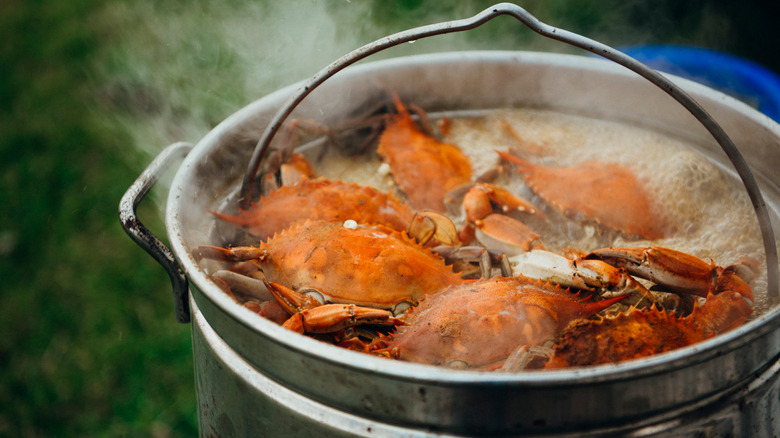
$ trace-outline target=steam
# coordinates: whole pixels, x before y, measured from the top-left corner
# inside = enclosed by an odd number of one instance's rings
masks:
[[[92,19],[105,25],[105,33],[116,39],[96,64],[99,86],[103,90],[100,111],[108,114],[109,122],[123,124],[134,139],[135,148],[152,158],[164,146],[176,141],[196,141],[218,123],[246,104],[282,87],[309,77],[345,53],[384,36],[413,27],[472,16],[495,3],[491,0],[458,0],[430,2],[392,2],[303,0],[242,2],[227,0],[178,4],[148,1],[110,3]],[[660,34],[679,42],[678,27],[670,20],[671,12],[649,14],[651,5],[589,1],[548,3],[528,0],[518,3],[549,24],[574,31],[612,45],[658,42]],[[374,55],[371,60],[408,54],[470,49],[563,51],[581,53],[577,50],[534,34],[511,17],[502,17],[471,31],[430,38]],[[702,22],[697,28],[708,29],[707,19],[699,17]]]
[[[152,1],[109,3],[92,19],[106,26],[105,32],[115,40],[95,65],[101,92],[99,110],[108,123],[119,123],[133,139],[134,151],[141,151],[149,160],[166,145],[178,141],[197,141],[218,123],[247,104],[280,88],[308,78],[343,55],[381,37],[417,26],[472,16],[496,2],[489,0],[444,1],[401,5],[389,2],[303,0],[242,2],[223,0],[210,2],[198,2],[184,6]],[[501,17],[475,30],[430,38],[373,55],[369,60],[413,54],[472,49],[565,51],[561,44],[538,36],[510,17]],[[548,8],[536,5],[528,11]]]
[[[283,87],[310,77],[339,57],[378,38],[412,27],[470,16],[487,7],[489,2],[466,1],[453,5],[407,7],[408,13],[398,13],[393,6],[357,1],[331,2],[311,0],[236,2],[225,0],[212,2],[198,2],[183,8],[163,2],[128,2],[108,4],[94,20],[105,24],[107,34],[116,35],[114,43],[96,63],[99,115],[108,124],[118,125],[132,138],[133,148],[126,148],[131,160],[148,162],[167,145],[179,141],[196,142],[228,116],[251,102]],[[430,39],[376,55],[369,60],[414,53],[481,48],[500,48],[496,39],[456,35]],[[156,190],[153,195],[162,209],[166,190]]]

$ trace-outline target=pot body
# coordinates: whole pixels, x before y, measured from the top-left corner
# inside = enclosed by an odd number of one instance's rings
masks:
[[[776,306],[736,330],[693,346],[638,361],[587,368],[511,374],[450,370],[381,359],[337,348],[288,331],[238,306],[211,282],[189,252],[198,245],[220,243],[207,212],[231,201],[261,130],[295,88],[290,87],[254,102],[227,119],[199,142],[178,171],[169,194],[166,225],[173,252],[190,280],[195,322],[193,331],[203,432],[220,427],[218,404],[225,403],[242,412],[231,414],[223,422],[238,432],[237,425],[259,415],[272,422],[304,423],[342,437],[361,429],[340,430],[333,422],[313,420],[301,411],[319,411],[332,418],[347,418],[404,435],[427,432],[460,435],[554,434],[585,431],[667,431],[674,425],[748,431],[779,433],[775,360],[780,354],[780,318]],[[292,117],[332,123],[359,114],[392,92],[431,111],[532,107],[633,124],[688,141],[716,160],[727,161],[718,146],[692,116],[659,89],[610,62],[576,56],[515,52],[462,52],[393,59],[352,67],[331,78],[303,102]],[[680,84],[709,111],[743,152],[773,210],[780,204],[780,127],[770,119],[730,97],[683,80]],[[308,407],[280,406],[271,387],[282,388],[289,397]],[[231,366],[228,357],[236,358],[243,366]]]
[[[257,436],[302,437],[420,437],[443,436],[425,428],[416,428],[384,423],[335,409],[292,390],[271,379],[246,361],[219,337],[200,312],[196,304],[191,302],[193,349],[199,411],[200,436],[243,437]],[[748,383],[720,391],[697,403],[648,417],[591,429],[578,428],[576,436],[605,436],[626,435],[652,437],[748,436],[761,437],[776,436],[780,410],[780,361],[775,361]],[[572,432],[551,433],[544,436],[572,436]]]

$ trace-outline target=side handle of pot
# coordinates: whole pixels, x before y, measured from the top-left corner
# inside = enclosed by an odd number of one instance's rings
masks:
[[[154,159],[128,189],[121,199],[119,206],[119,216],[122,226],[128,235],[142,248],[161,264],[168,274],[171,281],[174,300],[175,315],[178,322],[183,323],[190,323],[190,313],[188,297],[189,292],[188,281],[183,271],[176,261],[171,250],[148,229],[142,223],[138,218],[136,212],[137,207],[158,180],[161,174],[170,167],[172,162],[183,159],[193,147],[190,143],[178,142],[168,146]]]

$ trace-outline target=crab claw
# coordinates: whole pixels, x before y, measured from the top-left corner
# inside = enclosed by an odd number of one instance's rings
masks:
[[[385,310],[358,306],[351,304],[326,304],[296,313],[283,323],[284,327],[302,334],[307,333],[328,333],[359,325],[367,324],[400,325],[401,321],[393,316],[391,312]]]
[[[455,224],[446,216],[432,210],[425,210],[414,214],[407,232],[419,245],[424,245],[432,240],[444,245],[456,245],[458,242],[458,233]]]
[[[726,291],[738,292],[744,297],[752,301],[754,299],[752,290],[748,283],[737,274],[737,268],[733,266],[725,268],[717,266],[713,263],[708,264],[703,260],[689,254],[663,247],[629,247],[625,248],[608,248],[597,250],[586,256],[587,259],[599,259],[619,268],[624,268],[630,273],[654,282],[675,292],[691,294],[705,297],[710,293],[716,294]]]
[[[460,240],[466,242],[477,240],[484,246],[495,249],[507,255],[516,255],[533,249],[543,248],[539,235],[534,232],[522,222],[500,213],[508,213],[513,211],[542,215],[529,202],[522,198],[514,195],[503,187],[486,183],[470,183],[451,191],[448,195],[450,202],[462,198],[461,203],[467,223],[460,232]],[[466,194],[461,193],[467,189]]]
[[[264,282],[267,289],[277,301],[288,313],[293,314],[324,305],[326,301],[323,294],[317,290],[312,288],[310,293],[301,293],[283,285],[275,282]]]
[[[652,303],[656,301],[645,287],[628,274],[626,269],[617,268],[601,260],[579,258],[572,260],[558,254],[543,250],[533,250],[510,259],[514,269],[514,273],[555,283],[567,287],[571,287],[590,291],[596,288],[603,288],[629,294],[631,298],[623,302],[626,304],[636,305],[642,301]]]
[[[476,221],[485,217],[493,211],[493,204],[497,205],[503,213],[515,210],[516,211],[527,212],[533,214],[537,214],[537,210],[526,200],[513,194],[505,188],[500,186],[486,183],[478,183],[473,185],[465,195],[463,199],[463,206],[466,212],[466,219],[471,222]]]
[[[740,274],[739,267],[733,265],[723,268],[716,266],[714,267],[717,277],[715,293],[730,291],[737,292],[752,302],[754,299],[752,289],[749,284]]]
[[[487,247],[496,249],[509,256],[520,254],[535,249],[543,249],[544,247],[540,240],[541,236],[533,231],[527,226],[521,222],[507,216],[499,214],[491,214],[475,223],[475,235],[477,240]]]
[[[286,161],[278,165],[278,181],[275,173],[270,173],[265,175],[265,181],[264,188],[268,191],[273,189],[277,189],[281,186],[288,186],[297,184],[305,180],[314,178],[316,175],[311,165],[302,154],[292,153]]]
[[[266,282],[266,286],[285,310],[292,315],[282,326],[302,334],[307,333],[331,333],[349,327],[365,324],[400,325],[400,320],[394,317],[393,313],[387,310],[358,306],[351,304],[338,304],[334,303],[324,304],[325,300],[324,296],[314,288],[311,293],[301,293],[275,282]]]

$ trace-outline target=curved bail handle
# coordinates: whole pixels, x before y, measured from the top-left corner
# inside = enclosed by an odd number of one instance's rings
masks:
[[[500,15],[510,15],[543,36],[569,44],[609,59],[633,71],[657,86],[685,107],[710,133],[719,144],[735,168],[749,195],[761,230],[767,266],[768,294],[771,299],[777,299],[780,294],[778,287],[780,276],[777,251],[768,209],[755,179],[746,162],[734,144],[715,120],[694,100],[678,86],[661,74],[618,50],[583,36],[545,24],[519,6],[509,3],[500,3],[486,9],[473,17],[423,26],[393,34],[363,46],[343,56],[312,77],[280,108],[264,131],[253,152],[241,189],[241,207],[248,208],[252,198],[251,190],[261,163],[272,139],[290,114],[305,97],[326,80],[348,66],[379,51],[408,42],[432,36],[469,30],[480,26]]]
[[[122,226],[128,235],[142,248],[163,266],[170,278],[173,292],[175,313],[177,321],[181,323],[190,323],[189,294],[188,281],[184,273],[174,258],[172,251],[149,230],[142,223],[137,217],[136,210],[139,203],[148,193],[157,181],[162,173],[169,168],[171,162],[181,159],[187,155],[192,148],[191,143],[179,142],[168,146],[155,158],[128,189],[121,199],[119,207],[119,216]]]

